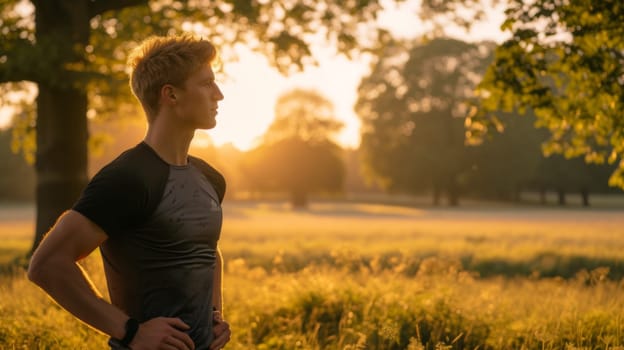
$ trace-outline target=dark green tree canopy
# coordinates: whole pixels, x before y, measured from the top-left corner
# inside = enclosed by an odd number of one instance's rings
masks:
[[[356,110],[362,121],[362,140],[361,149],[364,159],[364,163],[370,174],[381,179],[390,190],[414,192],[426,190],[447,191],[451,197],[456,195],[461,176],[469,164],[468,151],[464,144],[464,120],[470,99],[474,98],[473,91],[490,61],[494,45],[490,43],[471,44],[452,39],[441,38],[419,43],[389,46],[386,53],[375,64],[370,75],[361,82]]]
[[[502,28],[512,34],[498,49],[495,58],[479,88],[481,99],[479,109],[474,109],[469,137],[478,138],[488,131],[501,126],[495,113],[516,110],[522,112],[531,110],[537,116],[537,125],[550,130],[550,139],[543,145],[546,153],[562,153],[567,157],[583,156],[587,162],[606,163],[620,163],[610,180],[611,185],[624,188],[624,164],[622,157],[624,150],[624,51],[624,3],[615,0],[597,1],[582,0],[568,1],[548,0],[532,1],[509,0],[505,22]]]

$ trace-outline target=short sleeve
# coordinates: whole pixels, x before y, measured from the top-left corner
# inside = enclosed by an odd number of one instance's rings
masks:
[[[107,165],[93,177],[72,209],[82,214],[99,226],[111,237],[137,226],[146,220],[155,210],[161,199],[168,176],[168,165],[161,160],[145,143],[141,143],[134,148],[125,152],[112,162]]]
[[[83,192],[73,209],[88,218],[105,231],[107,235],[112,236],[135,225],[145,215],[148,193],[145,183],[139,179],[136,173],[112,164],[104,168],[92,179]]]

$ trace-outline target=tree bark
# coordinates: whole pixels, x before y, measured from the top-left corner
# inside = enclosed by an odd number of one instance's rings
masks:
[[[70,208],[79,196],[87,181],[87,141],[88,137],[86,116],[87,106],[87,97],[85,93],[76,89],[58,89],[40,85],[37,100],[37,144],[36,161],[37,183],[36,194],[37,206],[36,229],[32,250],[36,249],[44,235],[52,226],[60,214]]]
[[[62,0],[34,1],[37,44],[47,48],[54,48],[55,52],[47,72],[38,79],[36,139],[37,145],[35,167],[37,175],[36,202],[36,230],[31,253],[36,249],[46,232],[53,226],[59,215],[70,208],[79,196],[87,181],[87,144],[88,134],[86,113],[87,109],[87,101],[86,84],[80,80],[80,72],[67,70],[68,63],[81,62],[85,46],[88,42],[90,29],[88,11],[88,1]]]

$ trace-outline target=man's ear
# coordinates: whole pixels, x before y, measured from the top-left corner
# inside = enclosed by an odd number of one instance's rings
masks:
[[[165,84],[161,89],[160,94],[160,98],[163,103],[171,103],[175,104],[177,102],[176,99],[175,89],[172,85],[168,84]]]

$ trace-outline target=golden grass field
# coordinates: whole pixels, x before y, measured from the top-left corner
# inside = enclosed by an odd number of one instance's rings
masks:
[[[225,220],[220,244],[225,258],[225,315],[233,329],[233,338],[227,349],[604,349],[624,349],[624,205],[608,205],[587,209],[574,206],[568,208],[477,204],[452,209],[340,202],[315,202],[308,210],[294,211],[282,202],[233,202],[224,204]],[[26,280],[24,271],[13,262],[29,248],[33,227],[31,206],[0,206],[0,332],[0,349],[106,349],[106,337],[79,323]],[[105,286],[98,254],[94,253],[82,263],[104,294]]]

